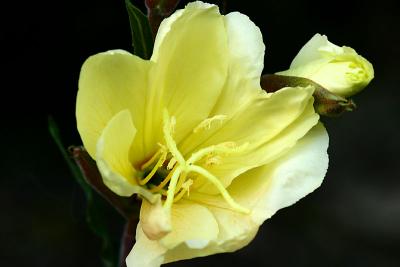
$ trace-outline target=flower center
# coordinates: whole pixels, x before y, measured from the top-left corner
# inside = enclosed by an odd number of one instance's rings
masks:
[[[170,209],[173,203],[176,202],[186,195],[189,195],[191,185],[193,184],[195,178],[188,176],[192,173],[203,177],[216,187],[224,199],[234,210],[245,213],[250,211],[237,203],[229,194],[220,180],[206,169],[196,164],[199,160],[209,157],[206,161],[206,166],[208,161],[210,164],[218,162],[218,154],[231,153],[245,149],[246,145],[236,147],[235,143],[231,142],[227,142],[203,148],[192,154],[190,158],[186,160],[178,149],[176,143],[173,138],[174,129],[176,122],[174,117],[170,117],[166,109],[163,115],[163,130],[165,145],[159,144],[160,148],[150,159],[141,166],[141,170],[146,174],[144,178],[138,181],[140,185],[145,186],[145,184],[152,193],[161,193],[164,197],[164,207]],[[215,155],[212,157],[208,156]]]

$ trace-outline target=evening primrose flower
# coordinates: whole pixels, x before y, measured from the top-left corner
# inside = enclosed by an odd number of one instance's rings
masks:
[[[321,185],[328,163],[328,136],[313,108],[313,87],[284,88],[274,93],[266,93],[260,87],[260,77],[263,66],[264,46],[260,31],[245,15],[235,12],[222,17],[217,6],[194,1],[162,22],[156,37],[153,54],[150,60],[143,60],[123,50],[114,50],[92,56],[83,65],[80,76],[76,112],[79,133],[88,152],[96,161],[104,182],[112,191],[121,196],[137,195],[143,200],[136,235],[136,242],[127,259],[127,266],[150,267],[184,259],[237,250],[248,244],[254,237],[260,225],[278,210],[294,203]]]
[[[310,79],[318,83],[331,92],[343,97],[348,97],[358,93],[367,86],[374,76],[374,72],[372,64],[360,55],[352,48],[344,46],[340,47],[328,41],[326,35],[315,34],[303,47],[298,53],[291,64],[289,70],[279,72],[276,74],[302,77]]]

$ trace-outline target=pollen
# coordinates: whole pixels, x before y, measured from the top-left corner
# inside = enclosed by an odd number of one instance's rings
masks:
[[[204,120],[197,126],[193,129],[193,133],[196,133],[200,131],[201,130],[207,130],[211,128],[211,124],[215,122],[219,122],[220,123],[226,120],[227,116],[225,115],[215,115],[214,117],[208,118]]]

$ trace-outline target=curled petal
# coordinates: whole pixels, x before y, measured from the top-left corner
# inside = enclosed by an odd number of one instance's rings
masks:
[[[105,184],[115,193],[121,196],[130,196],[135,193],[139,193],[145,197],[151,202],[155,201],[155,196],[138,184],[135,178],[136,174],[136,170],[132,166],[129,160],[129,153],[131,145],[136,133],[136,130],[132,122],[131,116],[129,110],[122,110],[112,118],[104,129],[97,143],[96,158],[96,162]]]
[[[288,152],[282,157],[270,164],[257,168],[245,173],[235,180],[228,189],[238,202],[251,208],[253,212],[252,216],[254,221],[259,224],[269,218],[278,210],[293,204],[320,186],[326,173],[328,166],[328,156],[327,151],[329,139],[325,129],[322,124],[318,124]]]
[[[91,157],[95,159],[96,145],[103,130],[109,121],[120,111],[126,109],[131,111],[132,120],[134,124],[140,128],[136,133],[136,140],[134,140],[136,158],[142,157],[146,154],[142,140],[143,131],[141,129],[144,122],[143,117],[147,86],[147,77],[149,68],[151,63],[122,50],[114,50],[97,54],[88,58],[82,67],[79,80],[79,88],[77,97],[76,110],[77,126],[84,145]]]
[[[182,247],[186,248],[190,250],[198,251],[205,248],[211,244],[217,239],[219,231],[218,225],[212,213],[205,207],[189,201],[182,201],[172,206],[171,215],[171,222],[173,231],[160,240],[150,240],[143,231],[142,221],[139,223],[136,238],[136,242],[130,254],[127,259],[127,267],[135,267],[139,266],[144,267],[158,266],[166,262],[165,257],[167,256],[171,262],[182,259],[182,255],[172,260],[172,254],[168,251],[183,251]],[[191,258],[196,256],[192,254]]]
[[[250,101],[259,93],[260,89],[259,81],[263,67],[265,47],[260,29],[245,15],[238,12],[232,12],[223,17],[225,23],[228,46],[229,67],[228,71],[229,73],[223,90],[213,110],[213,115],[221,114],[228,115],[234,114],[239,110],[241,106],[246,104]]]
[[[224,22],[216,6],[197,2],[188,4],[184,11],[179,11],[160,25],[160,29],[156,38],[153,55],[151,60],[155,63],[150,71],[151,85],[153,95],[147,104],[148,110],[147,114],[152,114],[150,129],[158,128],[162,120],[162,113],[165,107],[176,120],[176,137],[177,143],[185,136],[205,117],[210,113],[220,94],[226,79],[228,65],[227,46]],[[156,132],[145,138],[152,138],[155,143],[161,138]]]

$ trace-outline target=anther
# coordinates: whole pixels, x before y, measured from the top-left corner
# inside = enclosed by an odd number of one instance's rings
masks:
[[[186,192],[189,196],[189,189],[192,184],[193,184],[193,180],[190,179],[188,180],[184,183],[183,182],[182,189],[179,193],[175,195],[174,200],[174,202],[176,202],[180,200],[185,194]]]
[[[180,165],[185,165],[185,161],[183,156],[181,154],[177,148],[176,144],[172,137],[172,125],[174,124],[175,120],[174,118],[170,119],[167,109],[164,110],[163,119],[164,126],[163,129],[165,142],[168,149],[173,156]]]
[[[175,158],[171,158],[167,166],[167,169],[170,170],[175,166],[177,161],[176,160]]]
[[[211,128],[211,124],[215,121],[219,121],[220,122],[224,121],[227,117],[226,115],[215,115],[214,117],[208,118],[204,120],[197,126],[193,129],[193,133],[196,133],[203,129],[209,129]]]
[[[184,172],[179,178],[175,191],[178,192],[181,188],[186,180],[187,176],[187,172]]]
[[[236,153],[244,151],[247,147],[249,143],[245,143],[239,146],[237,146],[235,142],[225,142],[217,145],[213,145],[199,150],[191,155],[187,162],[188,164],[192,164],[200,160],[204,157],[212,153],[217,154],[227,154]]]

